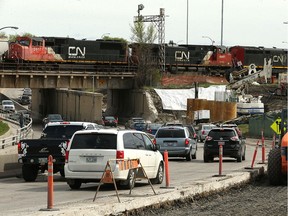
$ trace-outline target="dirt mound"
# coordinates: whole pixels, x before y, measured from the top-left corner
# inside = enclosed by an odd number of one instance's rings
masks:
[[[198,82],[196,83],[201,83],[220,84],[228,84],[227,80],[223,77],[209,76],[191,75],[164,75],[162,78],[161,83],[164,87],[176,85],[174,86],[184,86],[193,85],[193,83]]]

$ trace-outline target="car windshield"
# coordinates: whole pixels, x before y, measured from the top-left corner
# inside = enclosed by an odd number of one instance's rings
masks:
[[[156,136],[156,138],[181,138],[185,137],[185,134],[183,129],[171,130],[164,129],[162,130],[158,130],[158,132]]]
[[[48,115],[48,119],[51,120],[58,120],[62,121],[62,119],[61,115]]]
[[[135,122],[134,127],[145,127],[145,123],[136,123]]]
[[[75,132],[83,129],[83,126],[81,125],[59,125],[55,126],[49,126],[44,129],[43,132],[45,134],[45,138],[66,138],[70,139]]]
[[[220,138],[223,138],[223,140],[227,140],[231,138],[232,137],[236,136],[236,135],[233,130],[211,130],[208,135],[209,136],[213,138],[215,140],[220,140]]]
[[[140,118],[133,118],[133,120],[132,118],[133,122],[139,122],[144,123],[145,122],[144,119]]]
[[[13,102],[11,101],[3,101],[2,104],[5,105],[13,105]]]
[[[153,129],[157,129],[163,125],[161,124],[150,124],[148,127],[148,128]]]
[[[209,125],[205,125],[204,127],[203,125],[203,130],[210,130],[214,127],[216,126]]]
[[[110,116],[108,116],[104,118],[106,119],[104,120],[115,120],[115,118]]]

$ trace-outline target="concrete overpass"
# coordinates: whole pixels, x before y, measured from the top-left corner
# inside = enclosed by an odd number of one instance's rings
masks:
[[[39,71],[17,70],[19,69],[12,70],[0,69],[0,82],[1,88],[23,88],[27,87],[35,89],[54,89],[58,88],[81,89],[129,89],[133,88],[136,74],[135,72],[85,72],[77,70],[63,71]]]
[[[0,80],[1,88],[31,88],[33,93],[32,100],[32,104],[31,108],[34,120],[41,119],[48,113],[60,113],[67,120],[91,121],[100,122],[102,117],[102,105],[103,95],[98,93],[94,93],[94,91],[104,90],[107,91],[107,106],[106,115],[128,116],[144,116],[144,113],[148,111],[146,97],[142,90],[138,90],[134,89],[136,72],[87,72],[71,70],[72,71],[39,71],[17,70],[6,70],[2,68],[0,71]]]

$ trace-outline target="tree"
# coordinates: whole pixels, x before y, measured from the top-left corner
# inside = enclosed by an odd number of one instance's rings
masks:
[[[138,59],[137,61],[138,67],[137,77],[136,78],[138,86],[141,87],[145,85],[150,85],[153,83],[158,82],[159,78],[160,71],[157,67],[158,57],[157,55],[158,51],[158,45],[154,44],[154,42],[157,38],[157,34],[154,27],[152,23],[146,28],[146,27],[142,21],[137,21],[139,22],[134,22],[134,26],[131,26],[131,30],[132,34],[131,39],[132,43],[132,47]]]

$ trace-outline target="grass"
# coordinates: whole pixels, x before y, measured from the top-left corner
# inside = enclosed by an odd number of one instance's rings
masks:
[[[0,121],[0,136],[6,133],[9,129],[9,127],[7,123]]]

